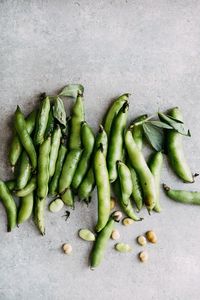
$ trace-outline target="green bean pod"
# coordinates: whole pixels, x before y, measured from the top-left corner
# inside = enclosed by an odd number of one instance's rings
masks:
[[[117,163],[118,170],[119,182],[120,182],[121,194],[122,197],[121,198],[124,204],[124,205],[128,205],[129,200],[132,193],[132,181],[131,174],[129,169],[123,162],[119,161]]]
[[[15,121],[14,119],[15,128],[18,134],[20,141],[28,155],[30,159],[33,169],[35,169],[37,165],[37,157],[34,145],[33,146],[33,142],[27,130],[26,126],[26,122],[22,113],[19,107],[18,105],[15,114]]]
[[[50,101],[49,97],[45,97],[45,98],[41,100],[38,116],[37,116],[35,132],[34,139],[34,143],[35,145],[39,145],[43,143],[44,139],[44,137],[48,122],[50,109]]]
[[[154,207],[154,209],[156,212],[160,212],[161,211],[160,200],[159,202],[160,194],[160,178],[163,162],[163,156],[161,152],[157,152],[152,155],[152,156],[149,163],[149,167],[153,175],[155,180],[156,190],[156,203]]]
[[[65,205],[69,206],[70,207],[74,207],[74,197],[71,189],[69,188],[67,188],[63,194],[62,193],[61,198]]]
[[[143,200],[141,184],[140,184],[138,176],[134,169],[131,165],[129,161],[128,161],[127,165],[130,171],[131,175],[133,188],[132,191],[132,196],[136,206],[139,212],[142,208],[143,204]]]
[[[137,145],[137,147],[141,150],[142,150],[143,142],[143,129],[141,124],[139,123],[145,120],[148,116],[145,114],[140,116],[134,120],[132,125],[131,126],[131,130],[133,137],[134,140]]]
[[[74,149],[67,153],[63,166],[61,174],[59,181],[59,193],[62,194],[66,189],[70,187],[74,175],[80,158],[81,156],[82,150],[78,149]]]
[[[48,138],[51,134],[52,135],[54,128],[55,121],[53,113],[53,109],[51,106],[49,113],[48,120],[44,136],[44,139]]]
[[[103,229],[99,232],[96,239],[91,253],[90,264],[92,270],[99,266],[102,261],[104,257],[104,255],[108,241],[114,228],[115,221],[113,217],[111,215]]]
[[[14,200],[9,190],[4,182],[0,180],[0,198],[6,211],[7,217],[7,231],[9,232],[16,226],[17,212],[17,208]]]
[[[33,176],[29,181],[28,183],[23,189],[15,191],[15,195],[18,197],[24,197],[28,195],[32,192],[37,188],[37,181],[36,176]]]
[[[34,213],[34,217],[35,223],[37,227],[42,235],[45,235],[45,229],[44,212],[46,200],[46,198],[41,199],[38,197],[36,197],[35,202]]]
[[[58,156],[58,155],[60,144],[62,133],[61,135],[61,130],[59,125],[57,125],[57,126],[53,132],[52,136],[51,145],[50,155],[49,166],[49,176],[52,177],[54,175],[56,163]]]
[[[83,122],[81,128],[81,135],[82,145],[84,150],[83,151],[76,170],[72,181],[72,188],[76,190],[77,190],[89,168],[91,159],[91,157],[94,146],[95,139],[92,130],[89,125],[85,122]]]
[[[11,191],[12,192],[15,188],[16,184],[15,180],[9,180],[5,182],[6,185],[10,192]]]
[[[66,147],[65,146],[61,144],[59,149],[57,161],[56,162],[55,171],[50,183],[49,188],[49,194],[53,196],[55,196],[58,192],[58,184],[62,169],[62,168],[67,151]]]
[[[111,129],[111,134],[110,134],[108,151],[107,162],[108,166],[109,178],[110,182],[114,182],[117,178],[118,174],[117,173],[117,164],[116,166],[117,161],[122,159],[123,153],[124,136],[124,132],[126,125],[127,118],[129,105],[128,106],[128,102],[126,102],[120,110],[119,112],[113,121],[113,123]]]
[[[123,198],[121,190],[120,183],[119,179],[117,179],[114,183],[113,185],[116,196],[120,206],[125,214],[130,218],[134,220],[135,221],[140,221],[143,219],[138,216],[137,216],[131,203],[130,198],[127,203],[125,203]]]
[[[130,162],[132,166],[135,170],[140,180],[140,181],[143,191],[144,202],[148,210],[151,211],[155,205],[156,203],[156,190],[154,178],[149,168],[148,167],[146,162],[142,153],[137,146],[133,138],[132,134],[130,130],[127,130],[126,134],[125,135],[125,143],[129,158]]]
[[[79,198],[89,203],[91,198],[91,194],[95,186],[95,179],[93,169],[93,165],[88,171],[82,182],[79,187],[78,192]],[[102,125],[100,125],[98,134],[97,135],[95,140],[94,151],[93,155],[95,155],[95,154],[97,150],[100,146],[100,144],[102,144],[103,152],[106,158],[107,152],[107,146],[108,144],[107,135]]]
[[[28,220],[32,213],[34,201],[34,196],[32,191],[31,193],[26,196],[22,198],[20,198],[20,205],[17,218],[17,224],[21,224],[27,220]]]
[[[172,199],[176,201],[177,202],[184,203],[182,204],[187,204],[200,205],[200,192],[194,191],[179,190],[175,190],[170,188],[166,185],[164,184],[163,186],[167,196]]]
[[[16,180],[16,189],[19,190],[24,188],[27,184],[31,174],[31,167],[28,155],[27,154],[24,150],[20,158],[19,171],[19,173]]]
[[[113,103],[109,109],[106,115],[104,123],[104,128],[107,134],[108,139],[109,138],[112,124],[114,119],[119,112],[121,108],[122,108],[125,103],[127,103],[128,99],[130,94],[126,93],[117,98]]]
[[[48,193],[49,172],[49,158],[51,147],[51,137],[49,137],[40,145],[39,150],[38,163],[37,182],[37,197],[41,199],[46,198],[46,197]]]
[[[84,120],[84,112],[83,95],[79,93],[78,92],[77,98],[72,110],[70,131],[69,140],[69,146],[70,150],[75,149],[80,149],[81,147],[81,124]]]
[[[12,167],[14,167],[16,164],[21,154],[23,148],[19,138],[16,132],[15,134],[12,141],[10,150],[9,155],[9,161]],[[36,115],[36,111],[32,111],[26,119],[26,127],[29,134],[31,135],[32,131],[33,132],[35,125]]]
[[[167,154],[172,168],[178,177],[182,179],[185,182],[194,182],[194,179],[190,169],[187,163],[183,149],[182,140],[182,135],[174,130],[168,130],[167,133]],[[177,106],[171,110],[169,115],[178,120],[183,121],[183,118],[180,110]]]
[[[110,212],[110,187],[109,178],[105,156],[103,152],[102,145],[101,145],[99,149],[97,151],[94,157],[94,173],[97,187],[98,199],[98,219],[96,227],[96,231],[98,232],[102,230],[106,224],[108,220]]]

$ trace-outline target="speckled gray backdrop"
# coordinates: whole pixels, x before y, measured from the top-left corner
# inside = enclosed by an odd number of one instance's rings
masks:
[[[71,82],[81,82],[85,87],[86,120],[96,129],[112,98],[124,92],[132,93],[130,104],[130,119],[144,112],[151,114],[159,109],[163,110],[177,104],[183,109],[185,120],[192,133],[192,137],[184,139],[187,156],[193,171],[200,171],[200,140],[199,136],[200,124],[199,118],[200,104],[200,1],[173,0],[109,1],[66,1],[62,0],[28,1],[0,1],[0,141],[0,176],[5,179],[11,176],[6,160],[11,133],[10,127],[13,113],[18,102],[26,114],[37,104],[37,96],[40,92],[55,93],[64,85]],[[159,215],[153,214],[150,218],[144,211],[145,220],[128,228],[118,225],[122,241],[129,242],[134,248],[133,253],[125,255],[117,253],[113,250],[114,243],[110,241],[105,260],[99,269],[93,272],[88,268],[88,255],[91,245],[78,239],[77,232],[80,227],[92,228],[96,219],[96,196],[89,208],[78,203],[67,224],[62,217],[64,211],[54,215],[46,211],[46,237],[40,237],[31,220],[11,233],[6,233],[6,222],[4,208],[0,204],[0,300],[62,299],[83,300],[115,299],[196,300],[200,299],[200,209],[196,207],[187,207],[168,200],[162,193],[161,198],[163,212]],[[154,246],[147,245],[150,258],[148,263],[143,265],[135,258],[140,248],[135,241],[135,237],[151,228],[158,234],[158,244]],[[182,183],[173,175],[165,161],[162,180],[174,187],[183,187]],[[61,243],[70,241],[73,247],[73,255],[67,258],[60,250]],[[186,185],[186,188],[199,188],[200,178],[194,185]]]

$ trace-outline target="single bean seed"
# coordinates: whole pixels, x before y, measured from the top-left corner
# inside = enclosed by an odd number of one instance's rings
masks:
[[[112,232],[111,237],[113,240],[118,240],[120,238],[120,234],[118,230],[114,229]]]
[[[145,237],[141,235],[142,236],[138,236],[137,239],[138,244],[142,246],[145,246],[147,242]]]
[[[63,244],[62,248],[64,253],[68,255],[70,255],[72,252],[72,248],[71,244],[66,243],[64,244]]]
[[[122,222],[122,224],[126,226],[131,225],[134,223],[134,220],[130,218],[124,218]]]
[[[146,237],[149,242],[153,243],[157,243],[157,237],[154,231],[151,230],[146,232]]]
[[[54,213],[57,212],[58,212],[63,208],[64,204],[62,200],[58,198],[54,200],[49,204],[49,210]]]
[[[148,259],[148,253],[145,251],[143,251],[139,253],[139,258],[141,262],[146,262]]]
[[[82,229],[80,230],[79,231],[79,237],[82,239],[86,241],[95,241],[95,236],[90,230],[86,229]]]
[[[111,197],[110,204],[110,210],[113,210],[114,209],[116,205],[116,201],[115,198]]]
[[[132,251],[132,247],[131,249],[130,245],[123,243],[118,243],[115,245],[115,249],[120,252],[124,253],[131,252]]]

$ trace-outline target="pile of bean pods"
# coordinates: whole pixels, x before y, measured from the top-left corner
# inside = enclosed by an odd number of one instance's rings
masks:
[[[85,90],[81,84],[69,84],[56,96],[41,95],[39,109],[34,110],[26,118],[18,105],[14,115],[14,133],[9,154],[9,161],[12,167],[14,178],[8,181],[0,181],[0,197],[7,213],[7,228],[10,232],[16,225],[24,222],[33,214],[35,223],[41,234],[45,235],[45,224],[44,211],[47,195],[54,197],[49,207],[51,211],[59,211],[63,205],[74,207],[75,199],[83,200],[89,205],[95,185],[97,187],[98,201],[98,216],[95,228],[97,235],[91,257],[91,267],[95,268],[101,262],[106,244],[114,228],[115,221],[120,221],[118,212],[110,213],[111,189],[115,195],[119,205],[126,216],[136,221],[142,220],[138,213],[144,205],[150,214],[151,211],[161,212],[161,207],[159,199],[160,177],[163,160],[163,152],[168,156],[171,167],[184,182],[194,182],[194,177],[186,162],[182,146],[182,135],[190,135],[189,131],[185,130],[180,109],[176,107],[170,110],[168,114],[158,113],[158,119],[144,115],[140,116],[127,127],[127,119],[129,107],[129,94],[124,94],[114,100],[108,110],[96,135],[85,120],[83,95]],[[200,204],[200,193],[173,191],[164,185],[167,194],[172,198],[178,201]],[[154,150],[148,162],[145,160],[142,150],[144,137]],[[67,118],[63,102],[66,97],[71,97],[75,99],[70,116]],[[20,197],[19,207],[16,206],[15,197]]]

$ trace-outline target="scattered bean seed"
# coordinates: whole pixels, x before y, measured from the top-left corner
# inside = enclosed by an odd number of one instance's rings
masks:
[[[79,237],[82,239],[86,241],[95,241],[95,236],[90,230],[86,229],[82,229],[80,230],[79,231]]]
[[[148,241],[152,243],[157,243],[157,237],[154,231],[150,230],[151,231],[146,232],[146,236]]]
[[[134,220],[130,218],[124,218],[122,222],[124,226],[132,225],[134,222]]]
[[[147,242],[145,237],[141,235],[142,236],[138,236],[137,239],[138,244],[142,246],[145,246]]]
[[[59,198],[54,200],[50,203],[49,208],[49,210],[52,212],[58,212],[62,209],[64,205],[63,201]]]
[[[116,211],[113,213],[113,217],[117,223],[118,222],[120,221],[122,217],[122,213],[120,211]]]
[[[64,243],[66,244],[63,244],[62,248],[65,254],[70,255],[72,252],[72,248],[71,244]]]
[[[124,253],[133,251],[132,250],[132,249],[128,244],[122,243],[118,243],[115,245],[115,249],[118,251]]]
[[[120,238],[120,234],[118,230],[114,229],[112,232],[111,237],[113,240],[118,240]]]

